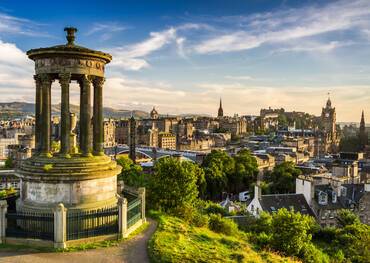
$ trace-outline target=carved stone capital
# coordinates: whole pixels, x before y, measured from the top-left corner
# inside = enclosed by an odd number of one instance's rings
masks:
[[[105,79],[104,77],[95,77],[97,76],[93,77],[93,83],[94,87],[102,87],[104,85]]]
[[[59,76],[59,81],[61,85],[68,85],[70,83],[71,79],[71,73],[60,73]]]
[[[81,75],[81,77],[79,81],[79,84],[82,85],[87,86],[91,85],[92,81],[93,81],[93,77],[89,75]]]
[[[42,83],[42,84],[46,84],[51,85],[51,84],[53,80],[51,76],[49,75],[51,74],[44,73],[40,73],[42,74],[38,74],[39,78]]]

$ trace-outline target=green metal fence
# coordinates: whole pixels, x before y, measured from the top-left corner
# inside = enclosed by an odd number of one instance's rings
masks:
[[[127,228],[129,228],[132,226],[141,219],[142,215],[141,211],[141,207],[142,203],[140,198],[135,198],[137,199],[134,199],[130,202],[128,202],[127,215]]]
[[[7,220],[6,235],[7,237],[24,238],[31,239],[54,240],[54,217],[53,213],[27,212],[8,212],[6,215]]]
[[[73,240],[82,238],[86,238],[103,235],[116,234],[118,233],[118,207],[109,208],[87,211],[79,212],[67,211],[67,240]]]

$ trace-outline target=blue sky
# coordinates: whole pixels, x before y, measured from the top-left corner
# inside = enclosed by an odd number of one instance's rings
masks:
[[[109,52],[113,55],[113,62],[106,68],[107,79],[105,87],[105,105],[125,109],[150,110],[154,105],[162,113],[197,113],[216,114],[219,100],[222,96],[225,114],[257,114],[262,107],[283,107],[289,110],[306,111],[318,115],[327,98],[328,91],[337,111],[338,121],[359,121],[362,108],[370,114],[370,0],[334,1],[246,0],[220,1],[75,1],[0,1],[0,101],[18,100],[30,102],[34,100],[33,65],[24,54],[28,49],[65,43],[63,28],[67,25],[73,25],[79,29],[76,42],[80,45]],[[60,91],[55,83],[53,89],[53,100],[58,103]],[[73,84],[72,103],[78,103],[77,86]]]

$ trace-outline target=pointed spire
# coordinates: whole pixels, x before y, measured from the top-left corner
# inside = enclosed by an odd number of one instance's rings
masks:
[[[365,123],[364,110],[362,110],[361,121],[360,120],[359,136],[361,148],[364,149],[367,144],[368,146],[368,135],[366,131]]]
[[[220,97],[220,102],[218,112],[218,117],[223,117],[223,111],[222,104],[222,100]]]

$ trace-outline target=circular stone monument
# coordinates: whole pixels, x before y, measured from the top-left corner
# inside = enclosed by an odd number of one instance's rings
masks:
[[[36,103],[36,122],[35,129],[36,147],[34,155],[30,158],[22,162],[16,173],[20,177],[21,185],[20,197],[17,204],[17,211],[49,211],[59,203],[63,203],[66,208],[77,211],[81,210],[85,211],[111,207],[117,205],[117,176],[120,172],[120,167],[103,152],[104,135],[103,126],[103,89],[105,65],[110,62],[112,58],[109,54],[79,46],[74,44],[76,28],[64,28],[67,33],[67,44],[44,48],[32,49],[27,52],[28,57],[35,61]],[[61,145],[59,153],[51,154],[51,86],[53,81],[59,81],[61,88]],[[79,150],[73,143],[75,135],[71,133],[71,115],[69,107],[69,88],[71,81],[77,81],[80,87],[79,142]],[[93,103],[90,101],[93,93]]]

